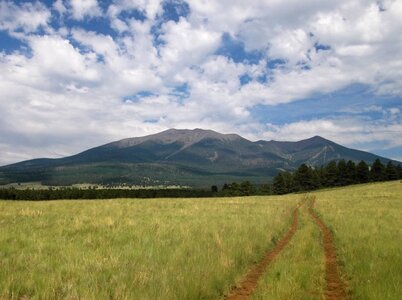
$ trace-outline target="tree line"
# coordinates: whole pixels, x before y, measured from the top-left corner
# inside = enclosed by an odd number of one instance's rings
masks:
[[[402,179],[402,165],[394,165],[390,160],[385,166],[378,158],[370,167],[365,161],[361,161],[357,164],[350,160],[346,162],[345,160],[333,161],[324,166],[318,168],[314,168],[305,164],[300,165],[298,169],[293,172],[284,171],[277,174],[273,179],[272,183],[263,185],[254,185],[247,181],[239,183],[224,184],[219,193],[216,186],[212,186],[212,191],[216,192],[219,196],[237,196],[260,195],[279,195],[296,192],[312,191],[321,188],[345,186],[353,184],[393,180]]]
[[[282,172],[273,178],[272,189],[273,194],[283,194],[297,192],[309,191],[321,188],[332,187],[345,186],[353,184],[384,181],[402,179],[402,169],[401,165],[394,165],[391,160],[385,165],[377,158],[370,167],[365,161],[361,161],[357,164],[350,160],[347,162],[344,160],[337,161],[332,161],[325,166],[318,168],[313,168],[303,163],[294,173],[286,172]]]
[[[300,165],[298,169],[293,172],[281,172],[274,177],[272,183],[268,183],[263,185],[254,185],[248,181],[237,183],[224,184],[220,190],[215,184],[209,190],[205,189],[185,189],[181,188],[173,189],[123,189],[119,188],[97,189],[93,188],[89,189],[67,188],[37,190],[31,189],[16,189],[14,188],[0,189],[0,199],[11,200],[45,200],[68,199],[103,199],[126,198],[187,198],[210,197],[224,197],[258,195],[279,195],[296,192],[312,191],[320,188],[344,186],[354,184],[402,179],[402,165],[394,165],[390,160],[385,166],[378,158],[370,167],[366,162],[361,161],[357,164],[349,160],[332,161],[326,165],[318,168],[314,168],[305,164]]]
[[[104,199],[127,198],[183,198],[206,197],[211,197],[215,194],[212,191],[203,189],[115,189],[88,189],[70,188],[52,189],[52,188],[40,190],[30,189],[21,189],[10,188],[6,189],[0,189],[0,199],[11,200],[26,200],[30,201],[43,200],[72,199]]]

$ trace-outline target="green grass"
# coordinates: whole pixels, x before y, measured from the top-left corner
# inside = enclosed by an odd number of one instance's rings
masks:
[[[265,197],[191,199],[113,200],[87,201],[16,202],[0,201],[0,299],[17,299],[21,298],[46,299],[221,299],[234,283],[239,283],[252,264],[260,259],[265,251],[273,246],[290,227],[292,210],[304,195]],[[342,273],[353,299],[399,299],[402,282],[402,182],[395,182],[361,185],[313,192],[317,199],[315,207],[321,218],[333,231]],[[262,277],[252,299],[322,299],[325,287],[324,272],[324,257],[320,231],[306,211],[306,207],[301,207],[298,230],[286,248],[276,258]]]
[[[222,297],[233,283],[240,279],[250,265],[286,230],[290,223],[292,207],[296,204],[294,196],[265,198],[261,197],[214,199],[164,199],[142,200],[70,201],[36,202],[12,202],[0,201],[0,298],[15,299],[22,297],[38,299],[82,298],[87,299],[214,299]]]
[[[290,242],[268,268],[267,272],[263,275],[254,294],[252,299],[303,299],[308,300],[319,299],[323,299],[323,287],[325,287],[325,281],[324,276],[325,268],[323,252],[320,241],[321,237],[319,229],[308,213],[307,206],[303,205],[299,210],[299,220],[298,229]]]
[[[402,291],[402,181],[384,183],[359,185],[314,193],[317,197],[316,208],[324,222],[333,230],[339,258],[344,273],[348,282],[350,291],[354,299],[400,299]]]

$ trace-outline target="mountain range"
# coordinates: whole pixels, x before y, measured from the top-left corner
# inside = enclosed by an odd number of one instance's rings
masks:
[[[48,185],[68,185],[78,183],[106,184],[161,185],[207,186],[214,184],[222,184],[226,182],[249,180],[255,183],[267,182],[281,170],[293,170],[303,163],[316,167],[324,165],[333,160],[345,159],[356,162],[363,160],[370,164],[378,157],[383,163],[387,163],[389,159],[370,153],[345,147],[318,136],[296,142],[268,141],[261,140],[253,142],[235,134],[223,134],[210,130],[197,129],[191,130],[170,129],[159,133],[142,137],[128,138],[90,149],[78,154],[64,158],[50,159],[46,158],[29,160],[6,166],[0,167],[0,184],[5,184],[19,182],[41,182]]]

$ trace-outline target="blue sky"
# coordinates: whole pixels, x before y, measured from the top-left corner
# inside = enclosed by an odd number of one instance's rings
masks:
[[[102,1],[90,0],[18,1],[0,0],[0,165],[37,157],[61,157],[121,138],[145,135],[171,128],[204,128],[226,133],[237,133],[252,140],[297,140],[319,135],[349,147],[358,148],[396,159],[402,160],[402,35],[402,2],[394,0],[375,1],[359,0],[307,0],[302,3],[296,0],[276,1],[248,0],[193,1],[127,0]]]

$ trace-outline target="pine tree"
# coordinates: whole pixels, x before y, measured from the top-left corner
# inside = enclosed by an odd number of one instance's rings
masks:
[[[395,180],[399,178],[398,173],[396,168],[392,162],[393,161],[389,161],[385,169],[385,178],[388,180]]]
[[[251,183],[250,181],[245,181],[241,183],[239,188],[242,195],[246,195],[247,196],[251,195],[255,193],[255,188]]]
[[[326,170],[324,166],[319,167],[321,168],[315,170],[317,177],[318,183],[320,187],[326,186]]]
[[[400,164],[399,163],[396,167],[397,172],[399,180],[400,179],[402,179],[402,165]]]
[[[373,181],[381,181],[385,179],[385,170],[384,166],[378,158],[377,158],[372,165],[370,172],[372,182]]]
[[[273,193],[272,189],[272,185],[270,184],[264,184],[259,188],[258,193],[261,195],[271,195]]]
[[[337,184],[342,186],[347,185],[347,172],[348,172],[346,163],[344,159],[343,159],[339,161],[337,165],[338,170],[337,175]]]
[[[282,173],[284,179],[285,193],[289,193],[296,192],[298,191],[297,187],[295,184],[294,180],[294,176],[292,173],[288,172],[283,172],[285,173]]]
[[[298,188],[298,190],[303,191],[307,191],[316,189],[319,185],[318,178],[314,172],[310,167],[305,164],[302,164],[294,174],[294,180],[295,184]]]
[[[362,159],[356,167],[356,179],[358,183],[365,183],[369,182],[370,178],[370,171],[368,166]]]
[[[356,166],[354,162],[350,160],[349,160],[346,165],[345,183],[348,185],[352,184],[357,183],[356,168]]]
[[[337,184],[338,176],[338,170],[337,166],[336,161],[332,161],[328,163],[328,164],[325,168],[325,179],[323,180],[324,184],[324,186],[328,187],[332,187],[336,185]]]
[[[282,172],[278,174],[274,177],[273,184],[273,190],[274,194],[281,195],[281,194],[285,194],[286,192],[285,182],[284,177]]]

